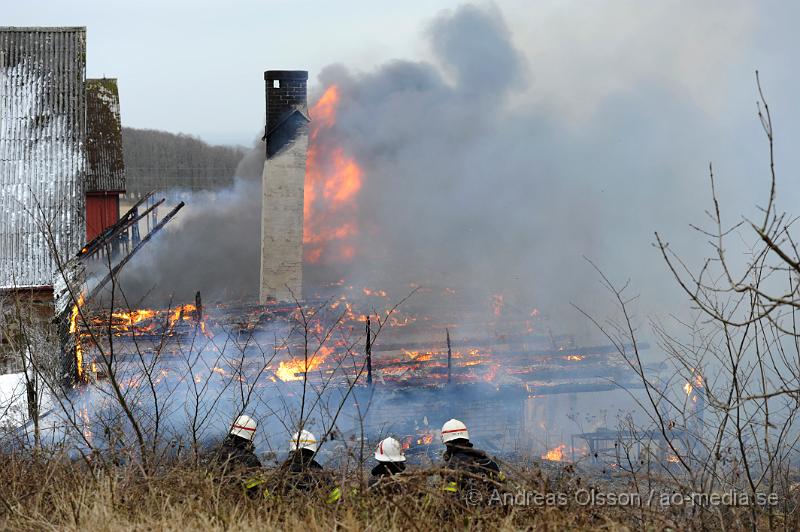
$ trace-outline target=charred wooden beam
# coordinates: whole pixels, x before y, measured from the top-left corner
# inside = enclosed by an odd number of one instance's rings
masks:
[[[110,281],[114,278],[121,268],[125,266],[130,259],[156,234],[177,214],[177,212],[185,206],[185,202],[180,202],[177,206],[172,209],[127,255],[117,263],[105,277],[93,288],[88,297],[90,299],[94,298],[105,286]]]
[[[83,300],[83,293],[85,282],[85,269],[83,263],[76,258],[75,258],[60,266],[54,276],[54,289],[53,293],[55,321],[61,350],[61,362],[63,383],[68,386],[81,379],[81,348],[78,342],[77,328],[81,317],[81,307]]]
[[[371,387],[373,382],[372,373],[372,359],[371,330],[370,319],[368,315],[366,322],[366,353],[367,375],[367,385]]]
[[[457,349],[465,347],[473,348],[478,347],[505,345],[520,345],[532,343],[539,343],[541,346],[541,341],[544,337],[539,334],[523,334],[519,335],[509,335],[502,337],[465,338],[453,342],[453,348]],[[428,348],[437,341],[435,337],[430,340],[422,340],[403,342],[382,343],[377,344],[373,347],[373,351],[416,350]],[[561,339],[566,340],[572,338],[567,336],[562,336]]]
[[[203,320],[203,309],[201,296],[201,292],[197,290],[195,297],[195,310],[196,308],[195,317],[195,321],[199,323]]]
[[[150,207],[141,214],[138,214],[138,207],[154,193],[151,192],[138,202],[130,209],[113,225],[107,228],[98,236],[81,249],[78,256],[83,259],[90,257],[102,249],[107,244],[112,241],[129,228],[137,223],[165,201],[164,197]]]
[[[463,350],[474,349],[481,347],[492,347],[488,352],[499,353],[508,358],[522,358],[526,357],[533,358],[560,357],[571,355],[579,355],[591,357],[613,355],[618,354],[618,347],[613,345],[591,346],[577,346],[562,350],[556,349],[509,349],[498,347],[508,345],[499,340],[492,343],[485,341],[473,342],[466,340],[451,342],[454,348]],[[373,346],[373,352],[400,351],[425,350],[434,345],[436,341],[401,344],[390,346],[380,344]],[[639,350],[649,349],[649,343],[636,344]],[[429,351],[432,355],[442,354],[441,350]],[[624,344],[623,349],[632,349],[632,345]]]
[[[451,341],[449,331],[450,330],[446,329],[447,354],[447,383],[451,385],[452,369],[452,356]]]

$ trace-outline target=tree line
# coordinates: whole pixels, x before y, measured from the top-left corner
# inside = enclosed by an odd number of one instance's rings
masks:
[[[246,152],[243,147],[235,146],[210,145],[196,137],[185,134],[176,134],[158,130],[129,128],[122,129],[124,155],[128,192],[135,192],[143,186],[150,188],[157,182],[159,188],[214,188],[227,185],[232,182],[237,166]]]

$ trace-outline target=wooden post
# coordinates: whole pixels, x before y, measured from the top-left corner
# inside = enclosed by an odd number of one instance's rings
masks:
[[[447,384],[451,384],[451,379],[452,357],[451,342],[449,333],[449,329],[446,329],[447,351],[448,351],[447,366]]]
[[[368,386],[372,386],[373,382],[372,375],[371,345],[371,332],[370,319],[368,315],[366,322],[366,353],[367,375],[367,382]]]
[[[197,323],[202,322],[203,318],[203,309],[201,296],[201,292],[197,290],[195,297],[195,308],[196,306],[195,319]]]

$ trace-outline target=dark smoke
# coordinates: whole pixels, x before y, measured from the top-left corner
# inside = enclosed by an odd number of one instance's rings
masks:
[[[323,86],[338,85],[342,96],[336,127],[328,133],[347,148],[363,166],[365,176],[358,215],[363,237],[349,277],[377,287],[414,282],[452,287],[474,295],[475,304],[485,304],[487,294],[503,293],[520,308],[538,307],[548,314],[579,322],[569,302],[591,306],[599,293],[597,278],[582,256],[590,257],[621,278],[636,272],[632,265],[656,257],[649,245],[653,231],[668,214],[652,201],[664,193],[678,205],[686,205],[671,155],[651,153],[670,133],[658,119],[676,124],[675,116],[648,116],[649,125],[642,122],[647,101],[612,102],[582,131],[570,131],[539,106],[512,104],[513,96],[535,81],[521,52],[517,50],[499,12],[468,5],[439,15],[427,30],[435,63],[394,60],[369,73],[354,73],[340,65],[328,67],[318,76]],[[313,269],[310,278],[332,274],[327,268]],[[629,153],[620,148],[629,142],[639,153]],[[685,109],[673,109],[693,121]],[[560,325],[574,331],[574,323]]]
[[[164,233],[146,245],[134,261],[122,271],[120,286],[131,305],[164,306],[171,301],[182,302],[193,301],[195,292],[199,291],[210,301],[226,299],[248,299],[257,293],[260,261],[261,187],[260,180],[249,178],[237,178],[233,188],[214,192],[196,192],[191,194],[186,207],[163,229]],[[170,195],[174,204],[186,195],[176,191]]]
[[[412,283],[449,287],[471,294],[484,305],[489,294],[503,293],[520,308],[537,308],[569,322],[559,325],[561,331],[582,332],[584,322],[568,304],[574,302],[593,309],[605,294],[583,256],[590,257],[620,282],[629,276],[651,310],[672,308],[683,303],[651,243],[653,230],[683,228],[701,212],[707,197],[703,165],[710,155],[706,148],[710,134],[709,125],[690,103],[656,83],[608,98],[581,127],[570,127],[545,105],[514,100],[536,82],[535,68],[516,46],[499,10],[468,5],[437,15],[425,32],[432,55],[430,63],[393,60],[369,72],[354,72],[342,65],[327,66],[318,76],[322,89],[336,83],[341,95],[336,124],[319,142],[336,142],[358,161],[364,171],[364,184],[359,196],[357,254],[352,264],[307,266],[306,296],[318,292],[318,286],[343,277],[358,284],[389,289]],[[124,276],[124,285],[131,293],[142,294],[156,284],[156,295],[174,294],[177,300],[191,299],[197,289],[213,298],[241,295],[256,297],[259,271],[260,185],[263,145],[258,143],[240,167],[236,188],[218,195],[195,195],[178,223],[146,250]]]

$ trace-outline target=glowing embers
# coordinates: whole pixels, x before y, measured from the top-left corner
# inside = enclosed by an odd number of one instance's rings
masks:
[[[115,356],[150,350],[168,352],[167,341],[178,338],[197,336],[211,339],[214,335],[207,329],[202,310],[192,303],[169,308],[161,309],[149,309],[107,310],[93,313],[84,324],[77,321],[78,313],[75,306],[70,323],[70,332],[78,335],[78,376],[81,381],[106,377],[107,365],[99,358],[113,352]],[[154,345],[138,343],[147,339]]]

